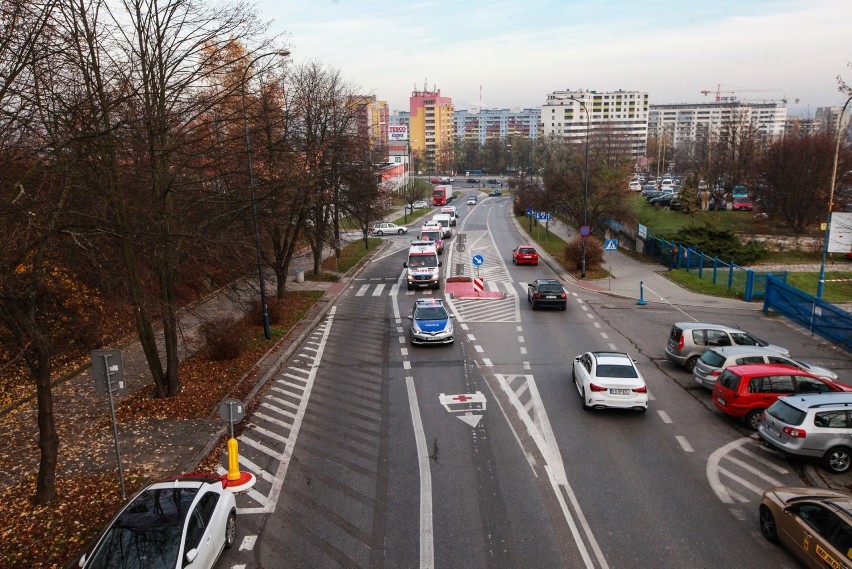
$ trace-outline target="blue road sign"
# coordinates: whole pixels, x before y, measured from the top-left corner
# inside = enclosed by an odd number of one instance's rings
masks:
[[[534,217],[538,220],[543,221],[548,221],[552,217],[550,213],[546,212],[536,212]]]
[[[616,251],[618,242],[617,239],[608,239],[607,241],[606,239],[605,250],[608,251]]]
[[[588,236],[590,233],[590,227],[587,225],[585,225],[580,227],[580,234],[584,236]]]
[[[531,209],[527,209],[526,212],[527,217],[531,217],[535,215],[536,215],[537,212],[535,210]]]
[[[472,262],[474,266],[479,266],[483,264],[484,262],[484,258],[480,255],[476,255],[472,257]]]

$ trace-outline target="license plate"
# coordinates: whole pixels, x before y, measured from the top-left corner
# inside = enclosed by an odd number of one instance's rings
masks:
[[[721,397],[717,397],[717,401],[723,406],[727,405],[726,404],[726,401],[722,398]]]
[[[610,394],[617,395],[628,395],[630,394],[630,390],[628,389],[610,389]]]
[[[548,299],[554,299],[556,298],[555,295],[546,295],[545,298]]]

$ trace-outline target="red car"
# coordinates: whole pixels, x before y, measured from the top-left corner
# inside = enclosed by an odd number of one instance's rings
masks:
[[[512,262],[518,265],[525,264],[538,265],[538,260],[539,260],[537,251],[532,246],[526,245],[520,245],[512,251]]]
[[[753,211],[753,204],[750,198],[746,197],[739,197],[733,199],[732,206],[733,210],[738,211]]]
[[[761,420],[761,414],[781,396],[799,393],[819,393],[835,391],[852,391],[851,386],[817,377],[799,369],[779,364],[748,364],[726,368],[720,375],[715,384],[712,399],[719,409],[730,416],[741,418],[746,425],[755,431]]]

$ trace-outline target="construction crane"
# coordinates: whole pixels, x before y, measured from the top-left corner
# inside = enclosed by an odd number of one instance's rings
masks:
[[[750,89],[746,88],[736,89],[730,89],[722,90],[720,84],[717,84],[717,90],[702,90],[701,93],[705,96],[715,92],[715,102],[721,102],[721,93],[755,92],[766,92],[781,91],[781,89],[774,88],[762,89]]]

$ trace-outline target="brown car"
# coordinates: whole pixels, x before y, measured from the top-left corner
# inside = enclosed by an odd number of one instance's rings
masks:
[[[765,491],[759,509],[760,530],[766,539],[783,545],[807,567],[818,568],[852,568],[852,495],[813,487],[775,487]]]

